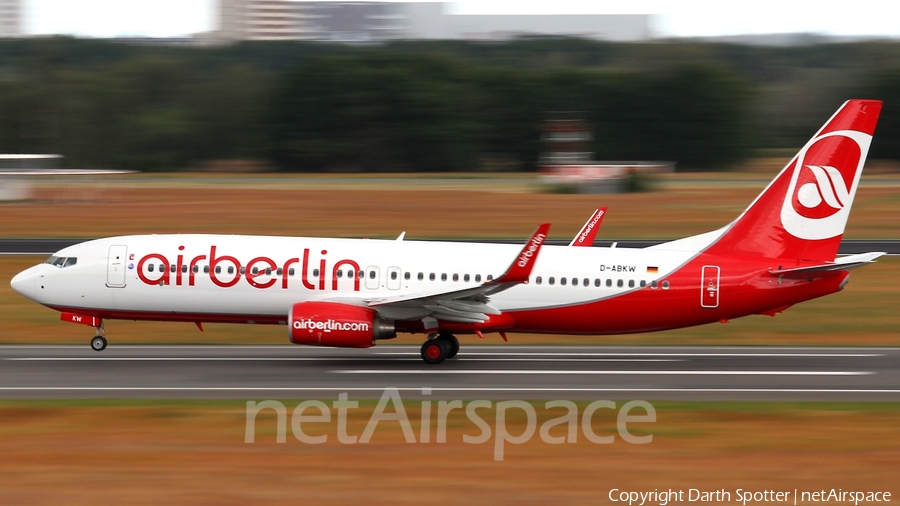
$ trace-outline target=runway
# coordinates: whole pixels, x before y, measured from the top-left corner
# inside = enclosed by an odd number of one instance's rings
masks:
[[[0,346],[0,398],[220,398],[237,399],[336,398],[342,392],[356,398],[379,398],[387,387],[397,387],[405,399],[555,399],[736,400],[900,401],[900,348],[714,347],[530,346],[464,346],[457,357],[435,366],[422,363],[417,346],[380,346],[368,349],[337,349],[294,346],[150,346],[112,344],[100,354],[84,346]]]

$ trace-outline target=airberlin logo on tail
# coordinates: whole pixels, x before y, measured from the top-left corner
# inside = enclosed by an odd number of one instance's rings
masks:
[[[830,216],[843,209],[850,200],[849,193],[842,175],[836,168],[829,166],[806,165],[805,169],[801,169],[800,180],[809,179],[803,177],[808,170],[813,176],[815,180],[800,184],[796,194],[797,204],[793,207],[800,215],[815,219]],[[825,214],[819,217],[815,214]]]
[[[517,262],[518,267],[526,267],[534,256],[536,252],[545,239],[545,234],[536,234],[531,240],[528,247],[522,251]]]
[[[781,210],[781,222],[785,229],[795,237],[808,240],[820,240],[838,236],[843,233],[872,136],[856,131],[843,130],[824,134],[812,140],[798,154],[794,161],[791,179]]]

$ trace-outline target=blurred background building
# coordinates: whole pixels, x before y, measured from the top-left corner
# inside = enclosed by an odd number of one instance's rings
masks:
[[[22,0],[0,0],[0,38],[14,38],[21,37],[23,33],[22,24],[22,9],[21,4]]]
[[[506,40],[519,37],[574,36],[592,39],[618,41],[646,40],[651,37],[650,15],[457,15],[448,13],[448,3],[402,2],[314,2],[283,0],[221,0],[219,7],[220,30],[219,38],[228,41],[255,40],[313,40],[357,43],[376,42],[400,39],[491,40]]]

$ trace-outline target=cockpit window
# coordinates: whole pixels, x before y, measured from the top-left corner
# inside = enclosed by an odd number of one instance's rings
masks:
[[[43,263],[53,265],[57,267],[62,268],[74,265],[77,263],[77,257],[63,257],[51,256]]]

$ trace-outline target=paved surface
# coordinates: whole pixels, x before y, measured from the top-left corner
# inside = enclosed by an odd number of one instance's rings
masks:
[[[398,387],[405,398],[422,398],[422,388],[431,388],[430,399],[577,399],[794,400],[900,401],[900,348],[696,347],[520,346],[464,346],[458,357],[436,366],[425,365],[415,346],[382,346],[364,350],[284,346],[154,346],[117,345],[113,342],[105,352],[97,353],[85,346],[0,346],[0,398],[227,398],[250,399],[287,398],[335,398],[343,391],[356,398],[379,397],[385,387]]]
[[[46,238],[42,239],[30,238],[20,239],[0,239],[0,255],[49,255],[65,247],[89,240],[85,238]],[[839,254],[851,254],[869,252],[883,251],[893,255],[900,255],[900,240],[892,239],[880,239],[850,240],[844,239],[839,250]],[[665,242],[661,239],[648,239],[642,240],[625,239],[621,240],[599,240],[594,243],[595,247],[609,247],[614,241],[620,247],[642,248]],[[521,244],[524,240],[469,240],[475,242],[491,242]],[[546,244],[557,245],[566,245],[569,241],[559,240],[548,240]]]

